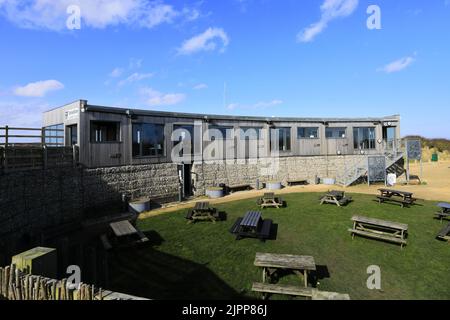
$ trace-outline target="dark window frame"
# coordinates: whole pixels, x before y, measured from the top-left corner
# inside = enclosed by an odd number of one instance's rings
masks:
[[[348,137],[348,133],[347,135],[348,128],[346,127],[327,127],[325,131],[325,135],[326,139],[347,139]],[[340,135],[336,137],[334,136],[329,137],[328,134],[329,130],[333,130],[335,131],[342,130],[343,128],[345,137],[343,137]]]
[[[136,122],[132,122],[132,134],[131,138],[132,150],[132,158],[138,159],[149,158],[160,158],[166,156],[166,132],[165,128],[166,128],[165,124],[159,123]],[[143,152],[144,140],[143,134],[139,133],[140,142],[138,142],[139,146],[139,153],[137,156],[134,149],[135,145],[134,139],[135,137],[135,129],[136,125],[141,127],[141,132],[143,132],[145,126],[153,126],[162,128],[162,139],[161,143],[162,149],[161,153],[152,155],[152,154],[147,155]]]
[[[278,135],[278,149],[277,151],[281,153],[288,153],[292,152],[292,127],[273,127],[275,128],[270,128],[270,148],[271,152],[273,150],[272,139],[273,130],[278,130],[279,134]],[[281,148],[280,140],[281,136],[280,132],[284,132],[287,133],[287,136],[283,135],[283,143],[286,142],[287,146],[286,151]]]
[[[376,148],[376,128],[374,127],[354,127],[353,130],[353,141],[354,149],[357,150],[375,150]],[[360,138],[360,132],[361,134],[363,130],[368,130],[367,135],[368,133],[368,139],[360,139],[364,137],[364,132]],[[361,149],[361,145],[366,146],[365,142],[367,141],[368,146]],[[372,131],[373,135],[372,139],[370,136]]]
[[[301,140],[303,139],[307,140],[311,140],[320,139],[320,127],[297,127],[297,139]],[[308,129],[316,129],[316,137],[311,137],[306,135]],[[300,133],[301,130],[305,130],[304,131],[303,137]]]
[[[121,143],[121,122],[119,121],[113,121],[95,120],[91,120],[90,123],[90,143],[95,144],[108,144]],[[98,124],[110,125],[114,125],[114,123],[116,127],[115,140],[106,140],[98,141],[97,140],[95,125],[99,125]]]

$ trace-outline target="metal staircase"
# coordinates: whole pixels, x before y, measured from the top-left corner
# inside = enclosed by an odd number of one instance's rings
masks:
[[[360,157],[362,158],[355,164],[350,167],[344,169],[342,173],[338,174],[336,178],[336,184],[345,187],[347,187],[361,179],[363,179],[367,176],[368,170],[368,155]],[[386,165],[386,173],[395,173],[399,177],[405,173],[404,164],[404,153],[398,149],[395,148],[391,149],[385,149]]]

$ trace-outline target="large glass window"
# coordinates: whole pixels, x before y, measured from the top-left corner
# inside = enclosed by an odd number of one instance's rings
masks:
[[[178,145],[179,143],[183,142],[183,150],[180,150],[180,157],[183,156],[182,152],[186,153],[189,149],[191,154],[194,154],[194,126],[192,125],[174,125],[173,128],[174,133],[175,131],[180,132],[180,134],[177,141],[174,141],[174,146]],[[190,140],[186,139],[190,138]]]
[[[209,126],[209,136],[211,140],[218,139],[228,140],[233,138],[233,129],[232,127],[218,126]]]
[[[278,128],[274,129],[271,129],[271,140],[270,138],[271,144],[271,150],[275,149],[274,148],[273,143],[277,140],[279,140],[278,141],[278,151],[284,152],[282,151],[290,151],[291,149],[291,128]],[[276,140],[276,135],[278,135],[278,139],[277,139]]]
[[[337,139],[346,138],[346,128],[336,127],[330,127],[326,128],[326,138],[331,139]]]
[[[319,136],[319,128],[317,127],[299,127],[297,131],[297,135],[298,139],[317,139]]]
[[[240,127],[240,140],[247,140],[245,139],[252,140],[257,140],[261,139],[262,133],[261,134],[262,128],[258,127]]]
[[[354,148],[357,149],[375,149],[376,147],[375,134],[375,128],[373,127],[363,127],[357,128],[356,126],[353,130],[354,142]]]
[[[141,124],[133,124],[132,129],[132,153],[133,157],[158,156],[162,156],[164,153],[164,125],[143,123]]]
[[[52,146],[63,146],[64,144],[64,125],[62,124],[58,124],[56,125],[48,126],[44,128],[44,132],[45,136],[44,138],[45,144]]]
[[[91,121],[91,142],[101,143],[108,142],[119,142],[120,140],[119,136],[120,128],[120,122],[98,121]]]

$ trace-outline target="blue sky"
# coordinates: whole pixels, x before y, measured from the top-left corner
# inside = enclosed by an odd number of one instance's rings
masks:
[[[42,111],[79,99],[86,99],[93,104],[157,110],[225,114],[274,116],[339,117],[378,116],[397,114],[402,115],[402,135],[419,134],[429,137],[450,137],[448,126],[450,115],[450,0],[421,1],[417,0],[302,0],[147,1],[143,0],[36,0],[30,1],[0,0],[0,125],[40,126]],[[68,18],[67,7],[76,4],[81,11],[81,29],[69,30],[66,25]],[[369,17],[367,10],[369,5],[378,5],[381,13],[381,29],[368,30],[366,22]]]

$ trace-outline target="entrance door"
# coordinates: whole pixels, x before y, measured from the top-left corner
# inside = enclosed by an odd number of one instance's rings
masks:
[[[395,150],[396,148],[396,127],[383,127],[383,139],[385,146],[386,150]]]
[[[185,198],[189,197],[193,195],[192,184],[192,178],[191,173],[192,165],[188,164],[183,164],[178,166],[179,175],[181,182],[182,186],[183,198]]]
[[[66,127],[66,145],[68,146],[72,146],[78,144],[78,138],[77,125],[75,124],[76,125],[71,125]]]

